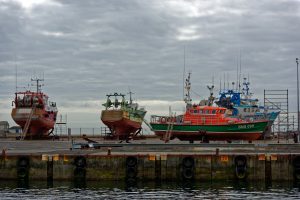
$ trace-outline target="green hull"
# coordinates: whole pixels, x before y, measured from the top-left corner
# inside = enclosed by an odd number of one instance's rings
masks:
[[[171,139],[176,137],[181,140],[202,140],[204,136],[206,139],[213,140],[256,140],[260,138],[262,133],[266,129],[268,122],[266,121],[259,121],[261,122],[245,123],[232,124],[220,125],[194,125],[174,124],[173,126],[165,123],[166,124],[151,123],[152,130],[154,131],[157,136],[163,137],[168,132],[171,134]],[[170,130],[168,131],[168,126]]]
[[[259,131],[263,132],[266,127],[268,122],[266,121],[261,121],[263,122],[247,123],[236,124],[220,125],[192,125],[174,124],[172,130],[172,131],[197,132],[200,130],[210,132],[250,132]],[[161,124],[151,123],[151,126],[154,131],[162,130],[166,131],[168,128],[169,124]]]

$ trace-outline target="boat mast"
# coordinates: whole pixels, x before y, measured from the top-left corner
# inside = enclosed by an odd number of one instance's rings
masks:
[[[208,90],[210,91],[210,95],[208,99],[208,105],[211,106],[212,106],[215,99],[215,97],[213,95],[213,90],[215,86],[214,85],[214,75],[212,78],[212,85],[211,86],[207,85]]]
[[[131,105],[133,101],[132,98],[132,94],[135,94],[129,90],[129,93],[128,93],[130,96],[130,103]]]
[[[188,77],[185,81],[185,88],[186,92],[184,101],[186,104],[186,108],[190,108],[192,104],[192,100],[190,96],[190,92],[191,86],[190,77],[191,73],[189,71]]]
[[[239,80],[238,82],[239,78],[239,71],[238,58],[237,59],[237,68],[236,81],[236,91],[238,91],[238,90]]]
[[[207,85],[207,87],[209,90],[210,91],[210,95],[208,99],[208,105],[211,106],[213,105],[213,102],[215,98],[214,99],[213,93],[214,85],[211,86]]]
[[[222,77],[220,77],[220,89],[219,93],[223,92],[222,91],[222,85],[221,83],[222,79],[221,81]]]
[[[18,76],[18,72],[17,69],[18,71],[17,66],[16,64],[15,68],[16,72],[15,73],[15,77],[16,91],[17,94],[18,90],[18,86],[17,85],[18,81],[17,76]]]
[[[185,100],[185,96],[184,91],[185,87],[184,89],[185,77],[185,45],[184,48],[184,61],[183,66],[184,64],[183,68],[184,66],[183,71],[183,80],[182,78],[183,82],[183,94],[182,92],[183,96],[184,101]]]
[[[245,95],[245,99],[247,99],[251,97],[251,93],[249,91],[249,86],[250,84],[249,79],[247,82],[247,78],[244,78],[243,86],[244,86],[242,90],[243,92],[244,97]]]
[[[239,81],[238,79],[239,84],[238,87],[239,85],[239,90],[237,91],[241,92],[241,79],[240,81],[241,77],[242,64],[241,61],[241,49],[240,51],[239,64]]]
[[[225,84],[226,80],[225,73],[223,74],[224,76],[224,82],[223,80],[224,92],[226,89],[225,90],[226,87],[226,82]]]
[[[31,78],[31,81],[35,81],[36,83],[36,91],[37,93],[41,93],[41,86],[43,86],[43,84],[40,84],[40,81],[44,81],[44,77],[43,79],[35,78]],[[31,85],[34,86],[34,84]]]

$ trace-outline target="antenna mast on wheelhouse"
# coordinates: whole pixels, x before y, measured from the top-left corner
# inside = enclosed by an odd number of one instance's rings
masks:
[[[188,77],[185,81],[185,88],[186,92],[184,100],[185,104],[186,102],[186,107],[189,108],[192,104],[192,100],[190,96],[190,92],[191,86],[190,77],[191,73],[189,71],[188,76]]]
[[[130,95],[130,99],[129,100],[131,105],[133,103],[132,96],[132,94],[135,94],[132,92],[131,91],[129,88],[129,93],[128,94]]]
[[[32,81],[36,82],[36,89],[37,93],[40,93],[41,91],[41,86],[44,86],[44,84],[40,84],[40,81],[44,81],[44,78],[40,79],[36,77],[37,78],[31,78],[31,82]],[[34,84],[31,85],[34,86]]]

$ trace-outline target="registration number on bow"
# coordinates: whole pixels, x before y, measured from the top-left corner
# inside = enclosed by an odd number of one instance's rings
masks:
[[[249,124],[245,125],[238,125],[238,129],[245,129],[254,128],[254,124]]]

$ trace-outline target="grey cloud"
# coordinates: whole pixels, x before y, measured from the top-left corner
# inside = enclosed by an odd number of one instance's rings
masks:
[[[300,30],[299,17],[300,1],[274,1],[270,0],[258,1],[158,1],[122,1],[118,0],[106,1],[91,0],[87,1],[61,0],[56,5],[40,4],[27,11],[15,2],[5,1],[0,1],[0,88],[1,96],[6,99],[12,97],[14,92],[14,69],[17,64],[19,75],[19,85],[26,85],[32,75],[33,71],[45,71],[45,85],[44,90],[61,106],[77,101],[97,100],[105,98],[106,93],[117,92],[127,93],[128,88],[134,91],[140,100],[160,100],[173,101],[182,99],[183,52],[186,47],[186,72],[192,71],[192,89],[203,97],[209,96],[205,84],[210,83],[213,75],[217,89],[224,74],[229,74],[230,82],[236,80],[236,69],[240,52],[243,74],[251,78],[253,91],[261,98],[264,89],[290,89],[290,103],[295,109],[295,73],[296,67],[295,58],[300,56],[299,52]],[[194,96],[195,101],[201,97]]]

